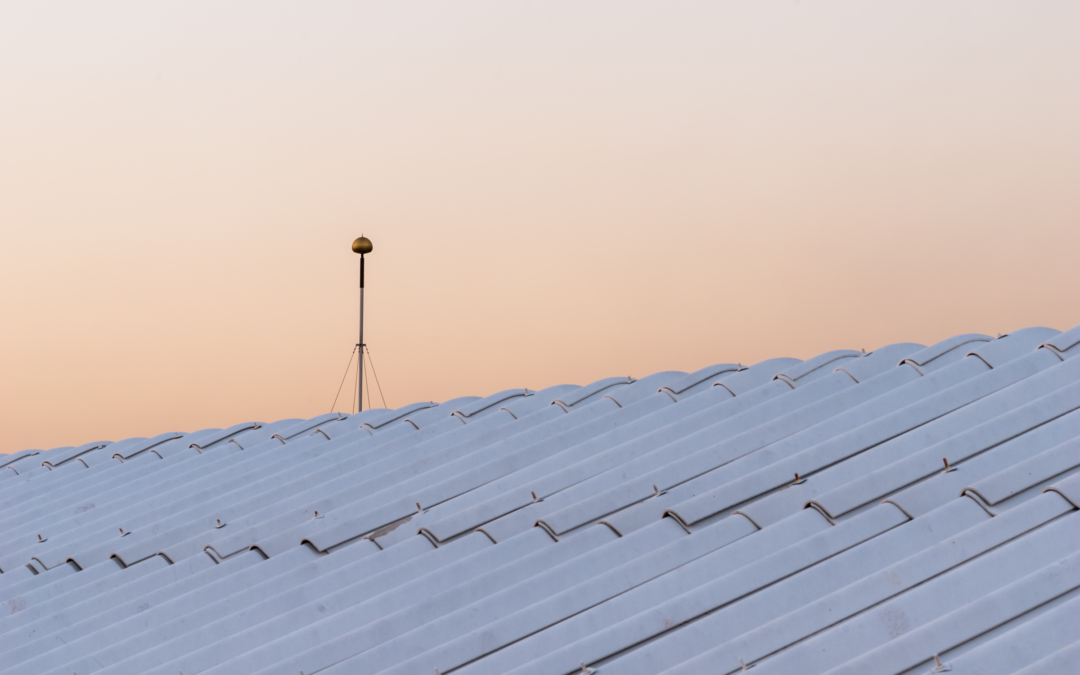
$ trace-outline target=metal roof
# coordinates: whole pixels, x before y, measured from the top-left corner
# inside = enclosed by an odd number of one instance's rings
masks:
[[[754,365],[718,364],[693,373],[663,372],[640,378],[612,377],[584,386],[519,389],[443,402],[179,433],[0,456],[0,672],[4,675],[394,673],[485,675],[738,673],[751,666],[757,674],[1075,673],[1080,657],[1080,363],[1079,327],[1066,332],[1032,327],[1004,336],[960,335],[935,345],[895,344],[867,353],[839,349],[805,361],[777,358]]]

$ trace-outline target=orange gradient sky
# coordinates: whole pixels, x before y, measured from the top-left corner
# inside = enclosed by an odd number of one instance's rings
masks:
[[[1080,5],[1074,2],[438,2],[185,2],[5,2],[0,16],[0,453],[327,412],[355,340],[357,260],[348,244],[363,231],[376,245],[368,264],[367,338],[389,406],[465,395],[710,365],[911,341],[928,344],[960,332],[998,333],[1034,324],[1066,329],[1080,323]]]

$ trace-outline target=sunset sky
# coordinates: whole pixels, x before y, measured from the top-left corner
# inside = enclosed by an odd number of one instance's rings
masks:
[[[368,261],[366,336],[388,405],[655,372],[878,346],[904,340],[928,344],[961,332],[1002,333],[1034,324],[1066,330],[1080,321],[1080,2],[827,2],[435,1],[0,2],[0,453],[328,412],[356,339],[357,259],[348,245],[363,232],[375,243]]]

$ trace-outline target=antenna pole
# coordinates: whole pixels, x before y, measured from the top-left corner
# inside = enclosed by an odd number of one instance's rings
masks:
[[[361,254],[360,262],[359,307],[359,341],[357,346],[360,352],[360,360],[358,364],[359,371],[358,376],[358,412],[363,411],[363,373],[362,364],[364,345],[364,337],[363,333],[364,323],[364,286],[365,256]]]
[[[363,332],[364,322],[365,254],[370,253],[373,249],[371,241],[362,235],[352,243],[352,251],[360,255],[360,263],[359,286],[360,291],[359,300],[359,339],[357,346],[360,356],[358,363],[358,375],[357,379],[358,385],[358,412],[363,411],[363,376],[364,340]]]

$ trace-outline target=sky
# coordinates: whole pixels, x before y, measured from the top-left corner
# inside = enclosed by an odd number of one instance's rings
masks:
[[[1080,2],[920,1],[901,2],[545,1],[366,2],[346,1],[0,2],[0,453],[329,412],[356,340],[358,260],[349,243],[363,233],[375,243],[367,262],[366,339],[387,406],[668,371],[907,342],[930,344],[960,332],[1001,333],[1036,324],[1064,330],[1080,323]],[[335,411],[351,407],[350,374]]]

